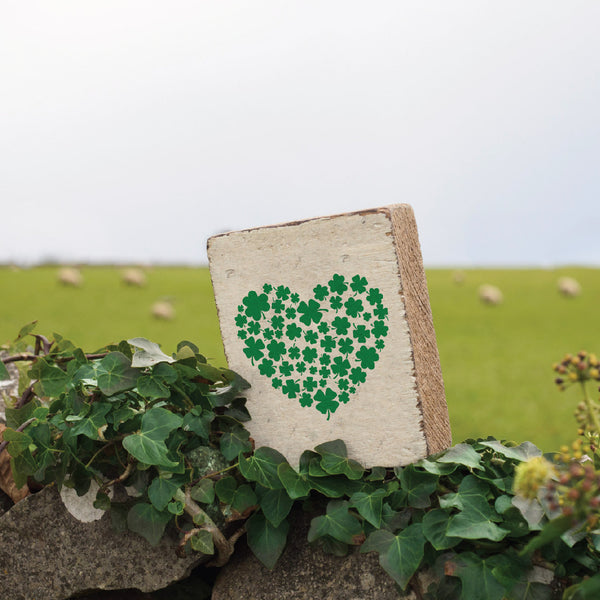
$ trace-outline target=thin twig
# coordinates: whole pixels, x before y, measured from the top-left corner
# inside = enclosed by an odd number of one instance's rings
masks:
[[[24,391],[21,397],[15,406],[16,409],[20,409],[32,399],[35,395],[33,391],[34,387],[38,380],[33,380],[30,384]]]
[[[21,353],[0,359],[5,364],[16,362],[33,362],[40,358],[40,356],[29,353]],[[103,353],[89,354],[84,355],[89,360],[93,360],[103,358],[109,353],[107,352]],[[73,356],[67,356],[63,357],[55,357],[55,363],[63,363],[71,361],[76,357]]]

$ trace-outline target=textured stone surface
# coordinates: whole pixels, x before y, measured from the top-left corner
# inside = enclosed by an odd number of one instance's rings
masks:
[[[176,539],[164,538],[157,547],[152,547],[146,540],[131,532],[117,532],[112,529],[109,515],[90,523],[81,523],[68,513],[54,487],[49,487],[24,499],[0,517],[0,587],[2,600],[61,600],[86,590],[136,588],[146,592],[163,588],[172,582],[184,578],[199,561],[198,557],[178,558],[175,553]]]
[[[379,565],[376,553],[362,554],[356,552],[344,557],[337,557],[323,553],[320,549],[310,546],[306,540],[311,518],[299,511],[292,518],[288,543],[280,560],[272,571],[265,568],[253,555],[241,539],[236,546],[236,551],[230,562],[221,571],[214,586],[212,600],[319,600],[397,600],[404,597],[411,598],[415,596],[402,596],[397,590],[393,581]]]

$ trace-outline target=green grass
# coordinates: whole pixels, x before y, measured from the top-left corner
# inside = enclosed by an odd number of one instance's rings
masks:
[[[58,268],[40,267],[15,271],[0,267],[0,287],[3,296],[0,305],[0,344],[14,338],[21,326],[29,321],[38,320],[37,332],[48,335],[57,332],[89,351],[104,345],[133,337],[145,337],[160,344],[166,352],[175,351],[177,342],[187,339],[197,344],[206,357],[217,365],[226,365],[209,274],[206,268],[153,267],[146,270],[147,286],[140,288],[130,287],[121,283],[121,269],[114,267],[89,267],[81,269],[84,281],[81,288],[65,287],[57,283]],[[152,303],[164,297],[171,297],[177,314],[173,321],[156,320],[151,314]]]
[[[453,283],[453,270],[427,270],[428,282],[454,440],[491,435],[502,439],[531,440],[547,451],[573,439],[575,428],[572,412],[580,397],[574,388],[560,394],[554,386],[551,365],[566,353],[586,349],[600,354],[600,326],[595,317],[600,301],[600,269],[571,269],[557,270],[466,270],[463,285]],[[217,365],[225,363],[208,270],[203,268],[152,268],[147,271],[148,283],[144,288],[129,288],[120,283],[120,269],[108,267],[83,268],[84,284],[81,289],[66,288],[57,284],[57,268],[42,267],[17,271],[0,267],[1,310],[0,315],[0,343],[12,339],[23,324],[37,318],[39,333],[57,332],[90,351],[108,343],[141,335],[159,343],[167,353],[173,351],[178,341],[188,339],[196,343],[207,357]],[[174,298],[177,315],[174,321],[157,321],[150,314],[152,303],[165,295]],[[575,299],[563,299],[556,291],[557,277],[568,274],[578,279],[583,286],[583,295]],[[504,294],[504,304],[496,307],[485,306],[478,300],[477,289],[482,282],[500,286]]]

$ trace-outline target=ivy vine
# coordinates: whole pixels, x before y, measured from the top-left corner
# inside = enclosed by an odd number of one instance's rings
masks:
[[[307,539],[327,552],[342,556],[351,551],[377,552],[381,566],[402,590],[415,589],[422,599],[514,600],[555,598],[558,591],[597,572],[600,566],[600,536],[569,536],[564,529],[551,537],[552,522],[539,502],[513,495],[515,467],[542,455],[529,441],[518,445],[491,439],[469,440],[417,463],[393,469],[378,467],[366,470],[349,456],[344,441],[337,439],[304,452],[296,469],[275,448],[255,447],[244,424],[250,417],[242,397],[249,384],[234,372],[209,365],[194,344],[184,340],[170,356],[149,340],[137,337],[88,354],[57,334],[50,340],[33,332],[33,324],[25,326],[0,363],[0,380],[8,378],[5,363],[19,362],[23,376],[18,396],[6,410],[7,424],[0,450],[9,452],[16,485],[73,487],[80,496],[89,491],[92,480],[99,486],[93,506],[112,512],[114,527],[127,527],[156,545],[168,529],[179,533],[178,553],[200,552],[212,556],[213,565],[225,565],[239,536],[246,534],[249,547],[265,566],[273,569],[286,545],[292,508],[314,498],[326,502],[326,508],[312,520]],[[529,580],[535,565],[553,570],[553,584]],[[436,579],[428,589],[420,589],[417,572],[430,568]]]

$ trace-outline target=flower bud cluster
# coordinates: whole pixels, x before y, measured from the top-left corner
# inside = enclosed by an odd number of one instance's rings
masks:
[[[595,354],[589,354],[585,351],[580,351],[577,355],[566,354],[562,361],[553,365],[553,369],[559,375],[555,378],[555,382],[559,389],[563,390],[570,384],[578,382],[585,382],[591,380],[600,381],[600,362]]]
[[[589,531],[597,529],[600,518],[600,474],[594,468],[591,460],[583,464],[577,461],[572,461],[561,470],[558,478],[548,482],[544,498],[551,513],[559,513],[565,516],[572,517],[575,522],[583,522]]]
[[[514,487],[515,493],[528,499],[533,499],[537,497],[540,490],[548,485],[557,474],[552,464],[542,456],[538,456],[530,459],[517,465],[515,471]]]

